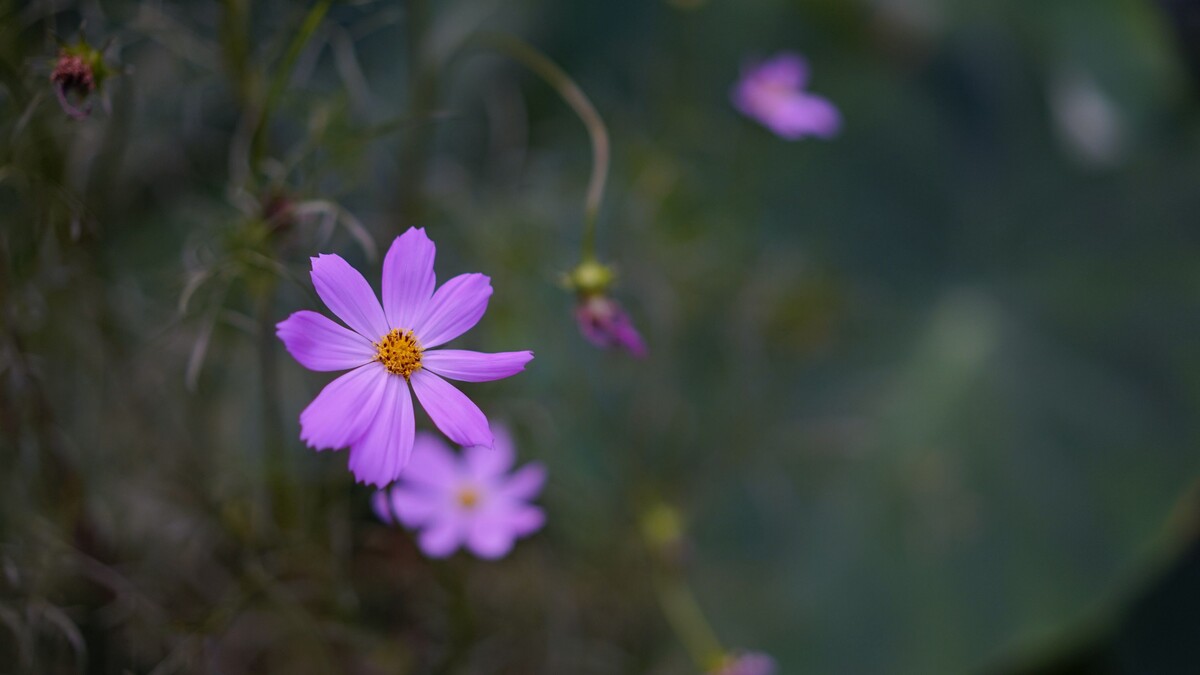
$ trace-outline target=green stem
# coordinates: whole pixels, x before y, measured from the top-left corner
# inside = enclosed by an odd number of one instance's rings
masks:
[[[225,64],[234,89],[241,104],[245,106],[249,100],[251,90],[248,69],[249,36],[248,38],[249,9],[248,0],[225,0],[221,20],[221,34]]]
[[[302,51],[316,31],[332,3],[332,0],[318,0],[309,11],[299,29],[293,37],[275,74],[259,113],[253,136],[251,155],[251,168],[257,167],[265,154],[265,128],[271,113],[286,88],[287,82]]]
[[[584,262],[595,260],[596,222],[606,183],[610,157],[609,137],[605,124],[591,101],[577,84],[553,61],[534,47],[514,36],[503,34],[484,33],[477,36],[477,41],[518,61],[556,90],[581,120],[588,132],[592,148],[592,171],[585,200],[584,213],[584,227],[581,245],[581,257]]]
[[[659,603],[669,624],[677,635],[698,667],[706,671],[711,669],[720,663],[725,653],[718,638],[705,616],[691,589],[681,577],[659,573],[656,579],[656,587]]]

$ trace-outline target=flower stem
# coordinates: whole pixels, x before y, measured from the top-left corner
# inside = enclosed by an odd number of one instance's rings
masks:
[[[483,33],[476,37],[477,41],[506,55],[522,64],[557,91],[562,98],[573,110],[583,123],[589,135],[592,148],[592,171],[585,199],[583,233],[581,244],[581,257],[583,261],[595,260],[596,222],[606,183],[610,157],[610,147],[608,134],[605,124],[591,101],[573,79],[546,55],[517,37],[505,34]]]
[[[302,51],[314,34],[332,4],[332,0],[318,0],[309,11],[302,24],[293,37],[275,74],[261,107],[253,136],[251,168],[257,167],[265,153],[266,126],[272,111],[282,96],[289,78]]]
[[[665,616],[673,629],[697,666],[706,671],[721,663],[724,653],[719,640],[705,616],[691,589],[681,576],[659,573],[655,581],[658,599]]]
[[[660,605],[667,620],[699,668],[706,671],[713,669],[722,662],[725,652],[686,580],[681,553],[687,546],[682,519],[678,511],[662,502],[643,513],[640,524],[641,534],[650,554],[653,568],[653,581]]]

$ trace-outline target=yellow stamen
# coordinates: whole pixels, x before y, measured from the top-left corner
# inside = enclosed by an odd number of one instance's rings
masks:
[[[457,494],[457,500],[461,506],[467,509],[471,509],[475,507],[480,500],[480,495],[476,490],[470,487],[462,487]]]
[[[377,352],[375,360],[380,361],[388,371],[394,374],[401,375],[407,380],[417,370],[421,368],[422,358],[422,348],[415,335],[412,331],[404,331],[400,329],[393,329],[376,344]]]

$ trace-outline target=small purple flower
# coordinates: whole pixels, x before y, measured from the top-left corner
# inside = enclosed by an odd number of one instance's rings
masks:
[[[540,463],[530,463],[509,475],[515,456],[511,438],[503,427],[497,427],[494,447],[468,446],[459,457],[433,434],[417,433],[415,450],[408,468],[396,484],[375,494],[371,505],[381,520],[389,524],[397,521],[409,528],[420,530],[418,545],[429,557],[440,558],[448,556],[462,546],[481,558],[498,559],[510,552],[516,539],[534,533],[543,526],[545,519],[543,509],[527,503],[539,494],[547,473]]]
[[[623,349],[636,358],[644,358],[647,354],[646,345],[627,314],[615,300],[603,295],[583,296],[574,312],[581,332],[591,343],[600,348],[616,348]]]
[[[809,74],[807,62],[800,55],[783,51],[775,57],[744,67],[741,78],[731,92],[732,102],[739,111],[761,123],[777,135],[788,140],[795,140],[808,136],[829,138],[837,134],[841,126],[841,117],[836,107],[827,99],[804,92]]]
[[[411,228],[392,243],[383,263],[382,306],[365,278],[338,255],[323,254],[312,259],[312,277],[317,294],[348,329],[313,311],[299,310],[277,325],[277,335],[300,364],[314,371],[352,370],[329,383],[300,415],[301,439],[316,450],[350,447],[349,467],[359,481],[383,487],[397,478],[408,462],[413,447],[415,426],[412,392],[444,435],[462,446],[492,446],[493,438],[486,416],[472,401],[443,378],[471,382],[492,381],[521,372],[534,355],[529,351],[488,354],[463,350],[433,349],[463,334],[480,321],[492,292],[489,278],[481,274],[465,274],[452,278],[435,291],[434,261],[436,249],[423,230]]]
[[[777,671],[777,665],[775,660],[767,654],[759,652],[743,652],[736,655],[730,655],[715,670],[711,671],[711,675],[774,675]]]

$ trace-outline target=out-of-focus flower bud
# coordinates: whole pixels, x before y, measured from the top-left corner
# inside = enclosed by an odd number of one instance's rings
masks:
[[[108,74],[102,54],[85,42],[81,41],[75,45],[62,48],[50,79],[54,86],[60,105],[67,114],[76,119],[82,119],[90,113],[91,108],[89,103],[82,108],[71,102],[72,95],[81,101],[92,94]]]
[[[615,277],[611,268],[594,260],[586,260],[565,277],[565,284],[576,293],[578,300],[575,316],[581,332],[588,341],[602,349],[622,349],[636,358],[644,358],[648,352],[644,341],[621,305],[606,294]]]
[[[640,521],[640,525],[643,536],[654,554],[664,564],[670,567],[682,567],[690,556],[690,541],[685,537],[683,518],[677,509],[661,503],[654,506],[644,513]]]
[[[598,296],[582,297],[575,312],[581,333],[595,346],[606,349],[615,348],[622,349],[635,358],[645,358],[648,352],[645,343],[626,312],[616,301],[606,296]]]

